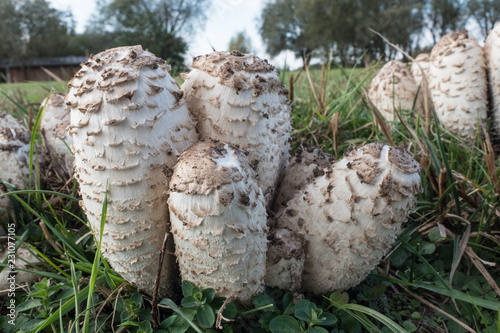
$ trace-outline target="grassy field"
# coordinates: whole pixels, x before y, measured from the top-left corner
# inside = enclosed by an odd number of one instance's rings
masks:
[[[427,124],[410,110],[404,112],[407,124],[395,123],[388,135],[384,135],[374,123],[373,114],[362,93],[376,70],[332,68],[310,72],[281,72],[282,80],[290,89],[290,75],[294,76],[292,105],[294,122],[293,149],[304,142],[321,147],[340,159],[349,147],[370,142],[380,141],[406,147],[422,165],[421,177],[424,191],[418,198],[418,204],[390,254],[362,284],[343,293],[335,292],[322,298],[311,298],[295,303],[298,295],[270,288],[255,297],[251,310],[229,305],[223,311],[222,332],[489,332],[500,332],[499,262],[500,255],[498,163],[489,151],[482,136],[478,134],[477,143],[465,142],[451,135],[434,121]],[[200,303],[196,305],[180,300],[162,299],[160,310],[161,325],[159,329],[152,329],[151,299],[138,293],[102,262],[77,201],[75,186],[61,184],[49,186],[50,180],[42,169],[34,191],[18,192],[12,196],[18,208],[17,244],[26,243],[41,260],[41,267],[32,267],[42,280],[15,293],[18,315],[15,328],[8,324],[5,305],[1,309],[0,327],[7,332],[215,332],[214,316],[224,300],[211,297],[211,290],[199,291],[188,283],[183,284],[183,300],[200,294]],[[0,85],[2,108],[25,118],[29,113],[36,119],[36,106],[47,95],[48,89],[65,90],[64,85],[49,83],[30,83],[21,85]],[[207,314],[201,304],[208,304],[213,311]],[[312,315],[304,317],[300,314],[307,310]],[[40,226],[42,222],[48,229],[44,232]],[[282,326],[275,326],[278,316]],[[43,192],[49,188],[56,192]],[[0,297],[7,299],[5,292]]]

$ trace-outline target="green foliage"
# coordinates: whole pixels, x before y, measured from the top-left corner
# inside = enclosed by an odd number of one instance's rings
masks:
[[[239,32],[235,35],[235,36],[231,38],[228,49],[229,51],[236,50],[242,53],[253,53],[252,49],[253,49],[251,40],[249,36],[243,31]]]
[[[165,60],[173,66],[184,68],[184,55],[187,49],[187,45],[182,36],[188,36],[194,31],[197,25],[204,21],[207,1],[195,1],[155,0],[151,1],[141,0],[100,0],[98,4],[99,17],[87,31],[92,36],[97,36],[104,45],[100,45],[100,50],[120,45],[133,45],[140,44],[146,49]],[[92,44],[86,46],[92,48]]]
[[[47,0],[2,0],[0,3],[0,14],[2,18],[0,25],[0,60],[4,59],[8,59],[19,62],[26,65],[30,58],[62,56],[71,55],[72,51],[70,45],[71,39],[74,35],[74,24],[71,13],[62,12],[52,8]]]

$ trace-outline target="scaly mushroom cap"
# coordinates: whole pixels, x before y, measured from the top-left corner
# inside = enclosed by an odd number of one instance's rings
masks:
[[[368,96],[373,103],[387,121],[393,121],[397,119],[393,109],[414,109],[423,115],[424,109],[423,96],[419,93],[417,97],[418,86],[407,67],[406,64],[400,61],[388,61],[382,68],[376,76],[372,80],[368,88]]]
[[[36,257],[25,247],[22,244],[18,249],[15,254],[15,266],[17,272],[15,276],[15,285],[31,284],[37,280],[38,275],[34,274],[30,272],[23,271],[20,269],[24,269],[28,270],[31,269],[28,263],[35,264],[39,264],[40,260]],[[8,280],[10,275],[10,271],[9,267],[5,267],[0,274],[0,290],[5,290],[10,288],[10,280]],[[0,252],[0,262],[4,261],[10,253],[7,249],[4,249],[3,252]]]
[[[178,156],[186,149],[197,141],[195,125],[182,98],[182,94],[167,71],[171,68],[164,61],[138,46],[130,46],[107,50],[91,57],[69,83],[69,92],[64,100],[71,111],[70,131],[74,139],[73,150],[75,157],[75,177],[78,181],[83,199],[81,203],[95,234],[99,236],[101,211],[108,182],[108,210],[101,248],[104,256],[124,278],[149,294],[152,292],[158,264],[158,257],[165,234],[168,230],[166,193],[169,179],[163,172],[175,164]],[[175,257],[167,255],[163,266],[161,294],[171,293],[173,285],[172,268],[175,264]]]
[[[423,53],[418,55],[415,59],[415,63],[412,63],[411,69],[411,73],[418,87],[419,85],[420,87],[423,77],[424,73],[427,78],[429,77],[430,67],[430,54],[428,53]],[[423,69],[423,74],[422,72]]]
[[[429,88],[438,119],[449,131],[465,139],[475,140],[478,125],[486,121],[487,100],[486,95],[487,83],[483,50],[476,40],[468,34],[467,30],[453,32],[442,37],[432,50],[431,55],[431,64],[429,78]]]
[[[181,88],[189,108],[198,121],[197,128],[201,138],[210,138],[237,145],[249,153],[248,158],[252,167],[257,171],[258,181],[266,200],[266,206],[271,200],[280,174],[286,166],[289,156],[289,142],[291,129],[291,118],[287,92],[280,80],[278,71],[266,61],[255,56],[234,51],[230,53],[224,52],[216,52],[195,58],[192,65],[193,69],[190,73],[183,75],[185,81]]]
[[[9,183],[20,189],[24,189],[29,177],[29,163],[30,141],[31,135],[21,122],[5,112],[0,112],[0,179]]]
[[[274,210],[276,212],[290,200],[294,197],[297,192],[310,183],[316,178],[323,175],[331,169],[332,164],[335,160],[333,156],[322,150],[322,149],[310,146],[302,146],[297,149],[288,166],[286,169],[284,177],[279,188],[274,206]]]
[[[18,189],[24,189],[29,180],[29,173],[30,133],[19,120],[2,111],[0,114],[0,180],[8,182]],[[13,216],[13,208],[11,200],[9,196],[2,196],[0,199],[0,222],[9,222],[9,215]],[[0,194],[5,194],[7,190],[1,183],[0,188]]]
[[[65,95],[61,93],[52,93],[51,97],[44,99],[41,105],[44,109],[40,125],[42,136],[51,159],[57,164],[57,167],[62,169],[62,173],[65,179],[71,178],[73,174],[73,166],[74,158],[69,148],[73,144],[73,139],[67,129],[70,124],[70,110],[65,108],[64,99]]]
[[[236,148],[222,142],[202,141],[188,149],[180,158],[174,169],[170,187],[169,205],[171,222],[182,279],[190,281],[202,288],[214,288],[217,295],[239,299],[244,303],[249,303],[252,296],[263,290],[264,282],[267,242],[266,213],[263,196],[254,177],[254,172],[244,154]]]
[[[491,98],[490,110],[493,121],[492,126],[496,132],[497,137],[500,133],[500,22],[496,24],[495,28],[490,31],[487,39],[486,39],[484,48],[489,78],[489,90]]]
[[[304,268],[305,256],[305,242],[303,238],[291,230],[284,228],[279,228],[271,231],[269,237],[268,250],[267,254],[265,282],[267,286],[276,287],[284,290],[299,291],[302,286],[302,273]]]
[[[356,285],[363,280],[385,255],[393,243],[409,213],[416,205],[414,194],[421,192],[420,178],[418,173],[420,166],[404,149],[387,146],[381,143],[374,143],[349,151],[342,160],[334,165],[333,172],[319,177],[294,197],[276,216],[278,226],[288,228],[302,236],[306,242],[306,260],[302,279],[304,291],[320,295],[336,290],[343,290]]]

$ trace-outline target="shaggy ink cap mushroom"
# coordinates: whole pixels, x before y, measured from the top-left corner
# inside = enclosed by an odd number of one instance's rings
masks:
[[[279,72],[265,60],[249,54],[243,54],[236,51],[230,52],[216,52],[195,58],[192,63],[193,71],[182,75],[185,81],[181,87],[189,109],[197,120],[197,129],[201,137],[206,139],[210,138],[233,144],[248,152],[249,163],[257,172],[258,181],[266,200],[266,205],[271,203],[277,183],[288,163],[290,133],[292,129],[289,101],[287,99],[287,91],[279,79]]]
[[[381,143],[373,143],[348,151],[342,160],[333,165],[333,171],[317,178],[312,183],[301,190],[276,216],[278,227],[287,228],[301,236],[306,242],[306,257],[302,279],[303,290],[317,295],[326,294],[334,290],[344,290],[359,284],[379,262],[388,251],[401,230],[401,224],[407,219],[410,212],[416,205],[415,194],[422,192],[419,173],[420,167],[410,154],[402,148],[388,146]]]
[[[442,37],[433,48],[431,54],[431,64],[429,78],[429,88],[438,120],[452,133],[464,139],[475,140],[477,132],[486,121],[487,115],[487,84],[484,55],[483,50],[474,37],[470,36],[467,30],[452,32]]]
[[[201,288],[214,288],[217,296],[240,300],[243,304],[249,304],[252,296],[263,290],[267,247],[267,237],[266,212],[263,195],[255,179],[255,174],[249,163],[245,154],[234,146],[218,141],[201,141],[190,148],[182,155],[174,168],[170,188],[169,202],[171,222],[182,279],[190,281]]]
[[[105,258],[118,273],[141,290],[151,295],[157,271],[158,259],[164,237],[169,229],[168,218],[167,194],[169,178],[163,171],[173,167],[179,155],[198,140],[195,125],[182,98],[182,94],[169,73],[170,68],[165,61],[138,46],[126,46],[107,50],[90,57],[69,83],[69,91],[65,99],[66,105],[71,111],[70,132],[74,139],[73,150],[75,157],[75,177],[79,182],[82,199],[81,203],[94,233],[99,236],[101,214],[105,193],[107,193],[108,208],[101,249]],[[173,250],[173,241],[167,245],[168,249],[163,266],[160,290],[161,295],[172,294],[178,278],[175,272],[175,257],[170,254]]]

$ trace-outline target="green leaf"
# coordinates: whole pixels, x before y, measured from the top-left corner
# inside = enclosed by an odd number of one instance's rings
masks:
[[[337,303],[341,305],[346,304],[349,302],[349,297],[347,293],[339,292],[340,291],[336,291],[332,293],[331,293],[329,297],[330,300]]]
[[[252,298],[252,302],[255,307],[258,308],[262,308],[268,306],[270,306],[266,308],[262,310],[264,311],[276,311],[277,309],[275,305],[274,306],[274,301],[268,294],[264,293],[260,293],[258,294]],[[271,306],[268,305],[273,305]]]
[[[202,291],[203,295],[203,296],[206,300],[207,304],[208,303],[212,302],[215,296],[215,290],[212,288],[207,288]]]
[[[194,296],[187,296],[182,299],[181,304],[183,307],[190,308],[194,308],[202,304],[202,303],[197,300]]]
[[[190,282],[186,280],[182,282],[182,292],[184,297],[191,296],[192,296],[192,291],[194,287],[194,285]]]
[[[436,248],[435,244],[426,242],[421,245],[419,249],[419,253],[420,253],[423,255],[427,255],[431,254],[435,252]]]
[[[165,329],[172,325],[178,316],[174,314],[175,315],[171,315],[173,316],[168,317],[160,323],[160,328]]]
[[[293,302],[294,296],[292,292],[287,292],[283,297],[283,310],[282,314],[286,315],[290,315],[294,313],[295,309],[295,306]]]
[[[415,325],[409,321],[404,321],[403,324],[403,328],[408,332],[415,332],[417,329]]]
[[[206,304],[199,306],[197,310],[197,318],[201,325],[202,325],[207,328],[208,328],[212,327],[215,322],[215,317],[213,309],[209,306],[209,305]]]
[[[143,298],[141,294],[137,292],[133,292],[132,294],[131,292],[130,298],[133,302],[140,306],[141,306],[143,302]]]
[[[123,322],[118,325],[119,327],[126,326],[131,326],[138,327],[139,325],[140,324],[134,321],[133,321],[128,320]]]
[[[299,319],[304,321],[308,323],[314,323],[316,320],[316,311],[317,309],[316,305],[309,301],[304,299],[301,299],[296,303],[295,308],[294,316]]]
[[[327,326],[335,324],[337,322],[337,318],[336,316],[332,314],[327,312],[323,312],[319,317],[319,319],[316,323],[316,325]]]
[[[269,325],[269,328],[272,333],[301,333],[302,331],[300,325],[296,319],[290,316],[285,315],[281,315],[276,317],[272,320],[271,321]]]
[[[16,311],[19,312],[20,312],[35,308],[42,305],[42,301],[39,299],[31,299],[22,303],[18,306],[16,307]]]
[[[329,332],[325,329],[321,327],[313,326],[311,327],[309,327],[307,331],[309,333],[327,333]]]
[[[227,318],[228,319],[233,319],[236,317],[237,313],[237,309],[236,305],[232,302],[228,304],[227,304],[224,310],[223,311],[223,317]]]

